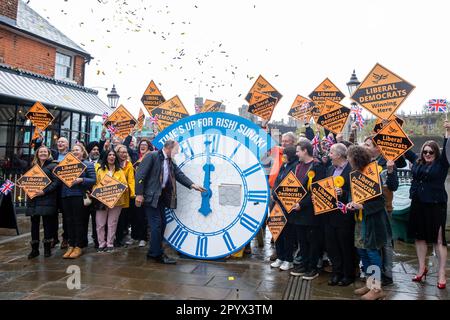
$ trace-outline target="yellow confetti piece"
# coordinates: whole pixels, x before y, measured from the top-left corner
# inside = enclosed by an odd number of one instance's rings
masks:
[[[232,276],[229,276],[228,279],[230,281],[232,281],[236,279]]]

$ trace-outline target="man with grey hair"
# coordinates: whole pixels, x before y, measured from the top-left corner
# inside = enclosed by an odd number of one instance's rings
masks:
[[[354,222],[352,214],[344,214],[341,210],[337,209],[325,215],[325,238],[327,251],[332,263],[332,274],[327,284],[333,286],[337,285],[342,286],[347,286],[354,282],[355,264],[354,231]],[[348,202],[348,197],[350,193],[350,173],[352,170],[347,158],[347,147],[342,143],[337,143],[331,146],[329,155],[331,159],[332,165],[327,172],[327,177],[342,177],[344,181],[343,186],[335,186],[339,201],[345,204]]]
[[[176,264],[175,260],[165,255],[162,246],[162,242],[166,225],[165,208],[176,209],[177,204],[176,183],[177,181],[187,188],[196,190],[200,192],[206,192],[207,190],[191,181],[172,160],[179,150],[179,144],[173,140],[169,140],[165,142],[162,150],[152,152],[146,155],[141,162],[135,175],[136,193],[135,205],[140,208],[143,204],[148,220],[148,222],[151,232],[151,240],[147,257],[161,263],[168,264]]]
[[[281,144],[283,148],[290,146],[295,146],[296,140],[296,135],[292,132],[287,132],[282,135],[282,139]]]

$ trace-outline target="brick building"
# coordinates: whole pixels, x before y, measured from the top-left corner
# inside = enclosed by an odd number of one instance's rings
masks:
[[[58,137],[63,136],[67,137],[71,145],[77,140],[90,141],[90,123],[94,116],[102,114],[110,108],[98,98],[97,91],[85,87],[85,67],[93,57],[47,21],[21,0],[0,0],[0,176],[14,177],[28,168],[34,154],[31,139],[34,129],[31,123],[25,116],[31,106],[38,100],[52,113],[55,119],[43,134],[47,146],[55,148]]]

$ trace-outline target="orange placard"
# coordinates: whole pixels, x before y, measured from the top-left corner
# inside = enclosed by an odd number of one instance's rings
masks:
[[[300,202],[307,193],[301,183],[297,178],[295,174],[291,171],[285,177],[274,191],[277,197],[286,211],[290,213],[295,205]]]
[[[28,171],[17,180],[17,185],[24,190],[27,195],[32,200],[38,193],[42,191],[51,183],[51,179],[47,176],[40,166],[36,164]]]
[[[413,147],[413,144],[396,120],[391,120],[388,124],[381,129],[376,136],[373,137],[373,141],[383,155],[385,159],[395,161],[407,151]]]
[[[415,87],[391,71],[377,63],[353,94],[351,98],[379,118],[388,120],[397,110],[401,104]]]
[[[390,120],[384,120],[379,118],[378,117],[373,130],[374,133],[378,133],[382,128],[392,120],[396,120],[399,125],[402,126],[404,122],[404,120],[400,118],[395,115],[393,115],[388,119]]]
[[[314,211],[316,215],[322,214],[337,209],[337,201],[338,201],[334,183],[333,177],[329,177],[312,183],[311,188],[311,193]]]
[[[345,96],[337,87],[334,83],[332,83],[327,77],[323,82],[316,87],[310,94],[309,97],[315,104],[315,108],[313,111],[313,116],[316,122],[325,103],[326,99],[328,99],[336,102],[340,102]]]
[[[104,125],[107,127],[111,126],[111,125],[115,127],[117,136],[123,139],[128,136],[135,127],[137,123],[136,119],[133,116],[122,104],[107,118]]]
[[[95,186],[91,194],[91,196],[95,198],[101,202],[106,206],[111,209],[112,209],[121,197],[128,187],[116,179],[106,174],[103,179]]]
[[[315,106],[314,102],[298,94],[292,105],[288,113],[288,115],[298,120],[305,122],[309,122],[310,119],[312,115],[312,112]]]
[[[350,109],[344,106],[337,102],[332,101],[327,99],[322,105],[320,116],[317,119],[317,123],[330,131],[336,134],[341,133],[343,130],[348,118],[350,114]]]
[[[153,109],[152,114],[153,116],[157,116],[158,120],[158,130],[161,131],[179,120],[189,116],[188,112],[181,101],[178,96],[174,96],[174,97],[165,102],[158,106]]]
[[[157,87],[153,80],[151,80],[151,81],[144,93],[141,99],[142,102],[149,113],[151,115],[153,109],[161,104],[166,101],[160,91]]]
[[[248,112],[252,113],[265,120],[269,121],[272,115],[274,109],[277,104],[282,97],[282,96],[265,78],[260,75],[250,90],[245,99],[249,104]]]
[[[217,112],[221,110],[222,103],[217,101],[206,99],[203,106],[201,109],[200,113],[209,112]]]
[[[382,192],[381,188],[379,167],[376,161],[369,164],[362,172],[358,171],[354,171],[350,173],[350,181],[352,200],[354,202],[361,204],[365,201],[373,198],[379,196]]]
[[[145,119],[145,115],[142,109],[142,107],[139,112],[137,123],[137,127],[138,131],[142,131],[144,124]]]
[[[53,171],[54,175],[58,178],[68,187],[72,187],[73,183],[86,169],[86,165],[82,163],[79,159],[69,152],[61,162],[55,167]]]
[[[275,204],[267,220],[267,225],[271,233],[274,240],[274,241],[278,241],[277,240],[287,222],[287,220],[281,208],[278,203],[275,203]]]
[[[36,102],[30,109],[26,114],[26,118],[30,120],[33,124],[36,127],[43,131],[51,124],[54,119],[54,117],[40,102]]]

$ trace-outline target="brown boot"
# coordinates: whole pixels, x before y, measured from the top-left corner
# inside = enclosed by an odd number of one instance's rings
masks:
[[[71,259],[75,259],[81,256],[82,254],[82,249],[78,247],[75,247],[69,257]]]
[[[74,249],[74,247],[69,247],[66,252],[63,256],[64,259],[66,259],[70,258],[70,256]]]
[[[377,289],[373,288],[367,293],[361,297],[361,300],[383,300],[386,296],[385,292],[380,288],[381,289]]]
[[[364,286],[360,288],[355,290],[354,293],[355,295],[359,295],[362,296],[368,293],[371,290],[366,286]]]

